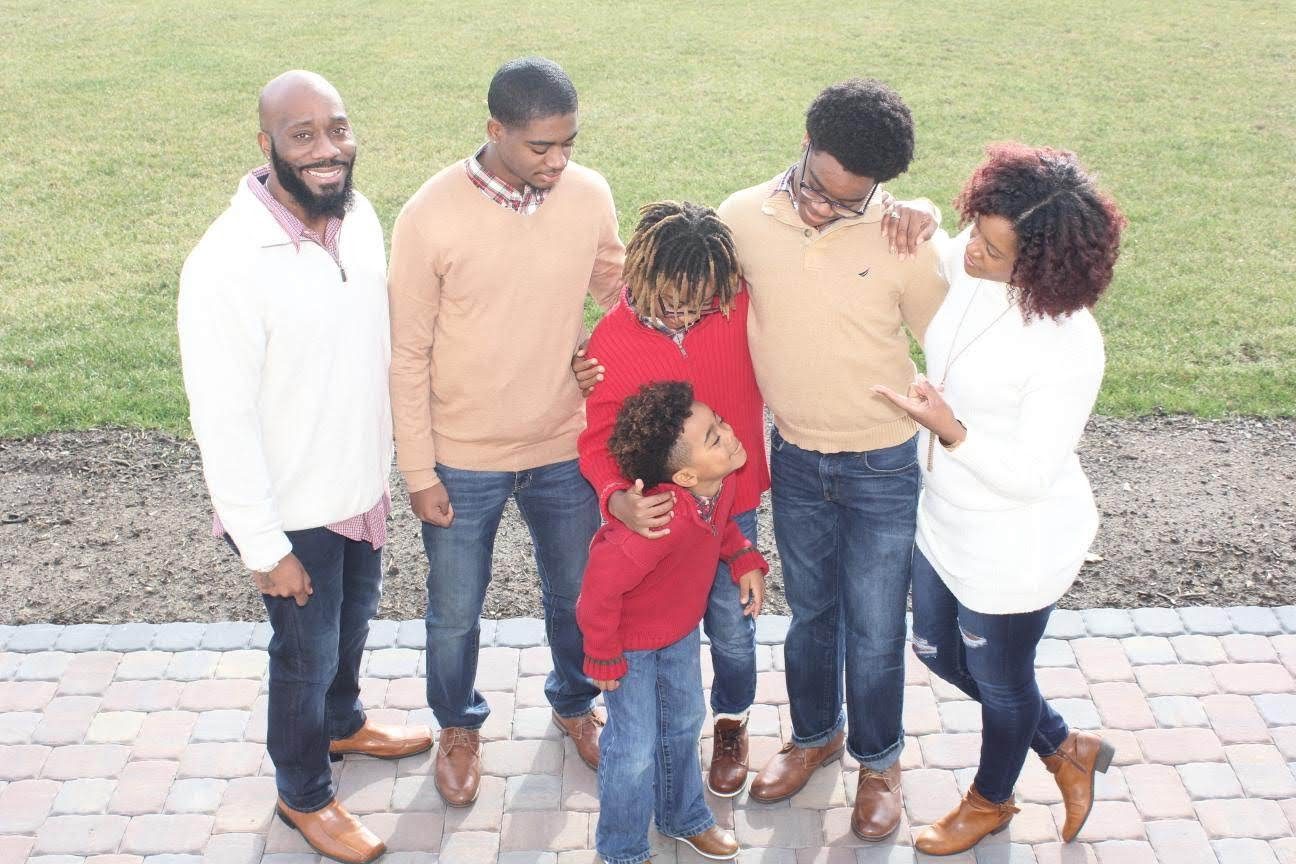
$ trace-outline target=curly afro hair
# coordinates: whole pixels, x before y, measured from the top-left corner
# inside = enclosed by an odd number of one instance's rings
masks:
[[[624,401],[618,413],[608,447],[627,481],[642,480],[646,489],[668,481],[687,454],[681,452],[680,436],[686,419],[691,415],[694,398],[692,385],[681,381],[663,381],[645,385]]]
[[[806,129],[812,148],[831,155],[849,172],[882,183],[893,179],[906,171],[912,161],[914,149],[914,132],[912,116],[897,92],[882,82],[872,79],[852,78],[824,89],[809,106],[806,121]]]
[[[1094,305],[1111,282],[1122,233],[1127,221],[1112,199],[1100,190],[1072,152],[1011,142],[988,145],[986,159],[974,172],[954,202],[964,225],[981,215],[1001,216],[1013,224],[1018,248],[1010,282],[1015,289],[1024,318],[1056,318]]]

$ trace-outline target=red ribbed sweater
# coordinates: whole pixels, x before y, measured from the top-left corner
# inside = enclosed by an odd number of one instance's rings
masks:
[[[623,651],[664,649],[695,629],[705,613],[719,560],[728,562],[734,582],[755,569],[767,574],[769,565],[733,522],[736,483],[726,478],[711,522],[703,521],[688,490],[665,483],[653,491],[676,490],[679,504],[669,525],[670,533],[654,540],[644,538],[614,519],[604,524],[593,539],[575,615],[585,643],[584,673],[596,681],[622,678],[627,669]]]
[[[657,381],[682,380],[692,384],[696,399],[706,404],[731,425],[748,453],[748,462],[732,476],[735,489],[734,514],[757,508],[762,493],[771,487],[764,437],[763,403],[757,385],[747,341],[749,296],[745,286],[738,294],[727,317],[720,313],[707,315],[684,334],[682,351],[669,336],[643,324],[623,294],[619,301],[595,327],[586,353],[605,367],[604,380],[598,383],[586,402],[587,424],[578,441],[580,468],[597,493],[606,519],[608,497],[617,490],[629,488],[635,478],[624,479],[607,446],[621,403],[643,385]]]

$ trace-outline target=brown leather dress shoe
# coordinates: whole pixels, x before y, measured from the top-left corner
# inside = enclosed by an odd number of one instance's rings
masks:
[[[442,728],[439,736],[434,769],[434,780],[437,791],[449,806],[464,807],[473,803],[477,798],[480,787],[481,764],[480,757],[480,735],[478,731],[459,727]]]
[[[858,777],[856,797],[851,822],[852,832],[863,841],[876,842],[884,840],[896,831],[900,824],[903,807],[900,767],[898,761],[881,773],[861,766]]]
[[[943,816],[917,836],[914,845],[918,851],[934,856],[952,855],[970,849],[986,836],[999,833],[1007,827],[1013,815],[1019,811],[1011,800],[997,804],[989,801],[980,794],[973,785],[956,808]]]
[[[331,741],[329,749],[330,755],[360,754],[388,760],[397,759],[424,752],[432,747],[433,737],[430,728],[425,726],[406,727],[389,724],[382,724],[366,720],[363,726],[349,737]]]
[[[689,837],[679,838],[701,856],[714,860],[730,860],[737,856],[740,847],[733,834],[714,825],[703,832]]]
[[[292,811],[281,799],[277,803],[277,814],[284,823],[301,833],[306,842],[318,853],[346,864],[366,864],[375,860],[387,850],[385,844],[334,799],[322,809],[311,812]]]
[[[572,738],[579,756],[590,768],[597,771],[599,763],[599,739],[604,722],[592,709],[585,714],[570,718],[564,718],[554,712],[552,716],[553,723],[567,736]]]
[[[843,750],[845,735],[842,730],[820,747],[801,747],[791,742],[787,743],[761,770],[751,784],[750,797],[766,803],[786,799],[802,789],[815,770],[837,759]]]
[[[1075,839],[1085,823],[1093,806],[1095,774],[1106,772],[1114,755],[1114,747],[1091,732],[1072,731],[1054,754],[1042,758],[1047,770],[1053,774],[1062,796],[1066,816],[1061,834],[1064,843]]]
[[[748,776],[748,734],[746,720],[720,719],[715,722],[713,738],[713,753],[707,776],[707,787],[717,797],[732,797],[741,792]]]

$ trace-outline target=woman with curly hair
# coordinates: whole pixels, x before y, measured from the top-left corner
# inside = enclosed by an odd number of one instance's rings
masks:
[[[932,855],[954,854],[1005,828],[1015,812],[1012,791],[1029,749],[1039,755],[1058,783],[1065,808],[1064,842],[1075,838],[1092,809],[1094,774],[1108,768],[1114,749],[1091,732],[1072,731],[1042,697],[1035,678],[1034,657],[1053,606],[1074,581],[1098,526],[1097,508],[1075,451],[1099,390],[1104,364],[1103,340],[1090,310],[1110,283],[1125,220],[1111,199],[1099,190],[1072,153],[1017,144],[993,144],[954,203],[967,227],[941,256],[950,293],[926,331],[924,346],[930,379],[920,376],[905,396],[877,384],[872,390],[899,406],[924,427],[919,448],[925,483],[920,499],[912,573],[914,651],[926,666],[982,705],[981,759],[974,781],[957,808],[920,833],[915,848]]]

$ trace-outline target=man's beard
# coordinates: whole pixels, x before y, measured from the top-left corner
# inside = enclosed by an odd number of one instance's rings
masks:
[[[292,196],[311,218],[330,217],[343,218],[354,200],[354,193],[352,185],[353,161],[335,160],[314,163],[297,168],[280,159],[271,141],[270,160],[279,185]],[[297,173],[302,170],[327,167],[335,165],[345,166],[345,177],[341,185],[336,191],[321,195],[312,191]]]

